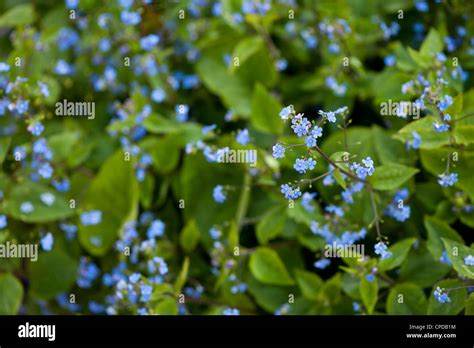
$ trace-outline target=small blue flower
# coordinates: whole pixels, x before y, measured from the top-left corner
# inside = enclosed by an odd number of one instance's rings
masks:
[[[154,89],[151,94],[151,98],[154,102],[159,103],[163,102],[165,100],[166,96],[166,95],[165,91],[161,88],[156,88],[158,89]]]
[[[28,214],[34,211],[34,207],[32,203],[28,201],[27,202],[23,202],[20,207],[20,211],[25,214]]]
[[[328,259],[321,259],[315,262],[314,263],[314,267],[318,269],[324,269],[328,267],[331,263],[332,262]]]
[[[80,217],[81,223],[85,226],[91,225],[95,225],[99,224],[102,220],[102,212],[98,210],[94,210],[90,211],[87,211],[82,213]]]
[[[53,169],[49,163],[44,163],[39,167],[38,172],[38,174],[43,178],[47,179],[51,178],[52,175],[54,170]]]
[[[66,7],[69,9],[76,9],[78,7],[79,1],[80,0],[66,0],[65,3]]]
[[[37,121],[35,122],[34,122],[28,126],[28,130],[32,135],[37,136],[41,135],[44,129],[44,127],[41,122]]]
[[[441,98],[440,99],[438,104],[438,108],[441,112],[442,111],[446,110],[449,106],[453,104],[453,100],[451,96],[447,95],[446,95]]]
[[[143,284],[144,285],[140,285],[140,290],[141,296],[140,300],[143,302],[148,302],[150,301],[153,290],[153,287],[149,285]]]
[[[54,243],[54,238],[52,234],[53,233],[48,232],[47,234],[42,237],[40,241],[42,249],[46,251],[51,251]]]
[[[240,315],[240,311],[237,309],[228,308],[223,311],[223,315]]]
[[[3,229],[7,227],[7,218],[4,214],[0,215],[0,229]]]
[[[445,132],[449,130],[449,124],[445,123],[434,122],[433,125],[433,129],[438,132]]]
[[[141,274],[139,273],[132,273],[134,274],[130,275],[129,280],[131,284],[133,284],[137,283],[140,279],[141,278]]]
[[[141,22],[141,17],[139,13],[135,12],[126,11],[122,11],[120,16],[121,20],[125,25],[134,26]]]
[[[37,83],[40,88],[40,90],[41,94],[45,97],[49,97],[50,94],[48,85],[46,85],[46,84],[39,81]]]
[[[59,181],[53,180],[52,184],[56,189],[57,191],[62,192],[68,192],[70,188],[70,181],[66,178],[61,181]]]
[[[447,293],[443,293],[443,290],[445,289],[442,289],[438,286],[436,290],[434,291],[434,295],[435,299],[436,299],[441,303],[451,302],[451,300],[448,295]]]
[[[245,129],[238,131],[238,132],[236,136],[236,141],[241,145],[246,145],[250,142],[249,131],[246,129]]]
[[[307,170],[313,170],[315,166],[318,163],[312,158],[308,158],[307,160],[303,159],[296,159],[296,161],[293,168],[301,174],[306,173]]]
[[[73,70],[74,70],[72,65],[69,64],[62,59],[57,62],[54,72],[59,75],[68,75],[72,74]]]
[[[344,215],[344,210],[342,208],[335,205],[329,205],[325,207],[325,209],[327,212],[335,214],[336,216],[343,217]]]
[[[217,185],[213,190],[213,198],[215,202],[220,203],[218,204],[224,203],[227,198],[226,195],[226,193],[223,186],[221,185]]]
[[[302,193],[298,187],[294,189],[287,184],[283,184],[282,186],[281,184],[281,193],[283,193],[286,199],[290,200],[294,200],[300,197]]]
[[[317,195],[317,193],[313,193],[305,192],[302,197],[301,203],[305,210],[309,212],[313,212],[315,209],[316,208],[312,205],[314,197],[318,196]]]
[[[373,282],[375,279],[375,275],[371,273],[367,275],[366,276],[366,280],[370,282]]]
[[[446,250],[444,250],[439,260],[441,260],[439,261],[448,265],[451,265],[451,262],[448,255]]]
[[[273,146],[273,156],[275,159],[284,158],[285,156],[285,148],[280,144],[278,143]]]
[[[189,106],[185,104],[175,105],[176,117],[177,121],[183,123],[181,122],[185,122],[188,120]]]
[[[0,72],[8,72],[10,70],[10,66],[7,64],[3,62],[0,62]]]
[[[473,255],[469,255],[464,258],[464,264],[468,266],[474,266],[474,257]]]
[[[280,111],[279,115],[281,119],[285,121],[289,119],[293,113],[294,112],[293,107],[292,105],[285,107]]]
[[[388,55],[384,58],[384,62],[386,66],[391,66],[395,65],[396,61],[396,59],[394,55]]]
[[[149,239],[153,239],[157,237],[160,237],[164,235],[165,225],[161,220],[154,220],[151,224],[147,231],[147,238]]]
[[[292,125],[291,127],[296,135],[299,137],[301,137],[308,134],[309,130],[311,126],[311,122],[302,115],[304,114],[297,114],[292,120]]]
[[[55,196],[52,194],[48,192],[47,192],[40,194],[40,199],[45,205],[50,206],[55,202]]]
[[[72,224],[61,223],[60,225],[60,229],[66,234],[66,238],[67,240],[71,240],[75,239],[78,228],[76,225]]]
[[[382,260],[389,258],[392,254],[392,252],[387,251],[387,247],[388,248],[386,244],[382,242],[380,242],[376,244],[374,250],[375,248],[375,254],[380,255]]]
[[[143,50],[149,51],[153,49],[160,41],[160,37],[159,36],[154,34],[150,34],[150,35],[143,37],[140,40],[140,44]]]
[[[19,100],[16,104],[16,112],[20,114],[23,114],[28,111],[29,105],[29,101],[25,100]]]
[[[452,186],[456,183],[458,182],[458,174],[456,173],[451,173],[449,174],[442,174],[438,175],[438,183],[443,187],[447,187]]]
[[[361,305],[357,302],[353,301],[352,303],[352,307],[354,312],[360,312],[361,310]]]

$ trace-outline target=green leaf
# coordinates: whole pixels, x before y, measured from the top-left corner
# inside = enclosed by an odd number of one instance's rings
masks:
[[[435,259],[439,260],[445,248],[442,242],[441,238],[445,238],[462,243],[464,241],[457,232],[453,229],[445,222],[438,219],[434,217],[429,216],[425,216],[424,221],[424,225],[427,231],[428,236],[428,240],[427,245],[428,249]]]
[[[50,252],[39,254],[37,262],[31,262],[28,267],[29,277],[31,284],[31,291],[38,297],[47,300],[52,298],[60,293],[68,291],[73,285],[77,276],[77,262],[71,258],[61,250],[54,250]]]
[[[8,273],[3,273],[5,274],[0,274],[0,315],[13,315],[17,314],[20,308],[22,301],[24,292],[23,287],[21,283],[17,278],[12,275]]]
[[[239,58],[239,65],[237,66],[232,63],[230,66],[231,71],[234,71],[239,68],[239,66],[244,64],[249,58],[257,53],[264,45],[262,37],[250,37],[242,40],[239,43],[235,48],[233,52],[233,58]]]
[[[466,301],[465,308],[465,315],[474,315],[474,293],[471,293]]]
[[[393,137],[398,140],[404,143],[404,144],[409,141],[412,141],[413,137],[413,132],[417,132],[421,139],[420,149],[430,149],[437,148],[449,144],[449,133],[447,132],[439,133],[433,129],[433,123],[439,120],[433,116],[426,116],[419,119],[411,122],[407,125],[399,130],[398,133],[394,134]]]
[[[416,240],[416,238],[409,238],[398,242],[393,245],[387,250],[393,253],[390,257],[380,261],[378,265],[379,270],[384,271],[390,270],[399,266],[403,263]]]
[[[281,134],[283,129],[284,124],[279,116],[282,106],[266,89],[261,83],[257,83],[254,90],[251,103],[251,119],[252,123],[257,130],[267,133],[276,134]]]
[[[28,181],[14,185],[13,186],[10,191],[7,191],[4,207],[4,210],[7,215],[19,220],[30,223],[43,223],[63,219],[71,216],[75,213],[74,209],[71,209],[66,199],[60,194],[54,190],[40,184],[34,183]],[[55,198],[54,203],[48,206],[42,202],[40,196],[45,193],[53,194]],[[34,210],[30,213],[23,213],[20,208],[23,202],[31,202],[34,208]]]
[[[375,189],[380,190],[392,190],[398,188],[402,185],[418,172],[420,171],[415,168],[399,164],[393,163],[389,163],[375,168],[373,175],[369,177],[369,181]]]
[[[200,239],[200,232],[195,220],[191,220],[186,225],[181,233],[180,238],[180,243],[183,249],[186,253],[189,253],[193,251],[196,247],[197,246]]]
[[[431,28],[428,34],[422,44],[420,48],[420,54],[428,58],[434,56],[437,52],[442,52],[444,44],[440,36],[436,30],[437,29]]]
[[[86,226],[79,224],[79,239],[84,248],[93,255],[100,256],[105,254],[119,236],[123,227],[127,222],[135,219],[137,213],[139,196],[138,185],[134,173],[133,166],[131,161],[125,161],[123,152],[119,150],[105,162],[97,176],[95,177],[86,193],[82,206],[84,210],[98,210],[102,212],[102,220],[99,224]]]
[[[449,258],[454,268],[459,274],[460,276],[469,278],[474,280],[474,266],[468,266],[464,263],[464,259],[469,255],[474,256],[474,249],[466,246],[460,243],[446,238],[442,238],[445,247]]]
[[[0,17],[0,27],[7,27],[23,25],[29,24],[34,21],[34,10],[32,4],[22,4],[14,7],[10,9]]]
[[[178,313],[178,307],[176,299],[168,297],[167,297],[160,301],[154,308],[154,313],[160,315],[177,315]]]
[[[376,280],[369,282],[365,277],[361,280],[360,287],[360,294],[363,302],[367,310],[368,314],[372,314],[378,299],[378,284]]]
[[[344,189],[346,189],[347,186],[345,182],[343,177],[342,176],[339,168],[336,168],[333,172],[333,176],[337,183]]]
[[[264,247],[260,247],[250,256],[250,269],[255,278],[261,282],[266,284],[281,285],[292,285],[295,283],[288,272],[278,254],[272,249]]]
[[[467,145],[474,143],[474,125],[465,125],[461,126],[458,126],[454,128],[454,136],[456,143]]]
[[[11,141],[11,138],[0,138],[0,166],[1,166],[8,152]]]
[[[175,284],[175,291],[178,295],[180,293],[187,280],[189,269],[189,263],[190,265],[189,257],[185,257],[182,267]]]
[[[280,207],[275,207],[267,212],[258,223],[256,229],[256,235],[258,240],[260,244],[266,244],[270,240],[278,236],[282,233],[286,220],[285,209]]]
[[[422,242],[421,245],[416,249],[411,249],[407,258],[406,262],[403,263],[400,269],[400,281],[413,283],[422,287],[430,287],[435,282],[441,279],[449,272],[450,268],[446,264],[442,263],[437,259],[434,259]]]
[[[173,135],[169,135],[159,138],[149,138],[144,141],[141,145],[141,147],[145,153],[149,153],[153,160],[153,166],[156,171],[160,174],[167,174],[174,170],[179,162],[180,154],[180,146],[177,138]]]
[[[422,289],[417,285],[410,283],[405,283],[397,285],[391,289],[388,296],[386,305],[388,314],[393,315],[421,315],[426,314],[428,302]]]
[[[322,279],[318,275],[314,273],[303,270],[295,270],[295,275],[296,281],[304,297],[311,300],[314,300],[318,299],[319,291],[323,283]]]
[[[227,107],[233,110],[239,115],[247,117],[251,114],[250,104],[251,96],[251,89],[236,75],[231,74],[226,68],[221,59],[204,55],[196,65],[196,69],[201,79],[208,89],[219,96]]]
[[[434,291],[439,287],[442,289],[449,289],[459,287],[463,285],[461,281],[452,279],[448,279],[440,282],[434,285],[430,294],[427,315],[455,315],[459,314],[465,305],[465,299],[467,295],[467,292],[465,288],[450,291],[448,295],[452,302],[440,303],[434,296]]]

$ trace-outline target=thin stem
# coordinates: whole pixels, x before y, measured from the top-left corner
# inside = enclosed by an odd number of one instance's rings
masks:
[[[375,224],[378,237],[381,242],[382,238],[380,230],[379,222],[380,216],[379,218],[378,211],[376,205],[373,189],[369,189],[369,191],[371,199],[373,211],[375,216],[374,221],[375,219]]]

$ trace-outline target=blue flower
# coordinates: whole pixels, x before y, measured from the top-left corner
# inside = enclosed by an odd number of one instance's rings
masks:
[[[56,189],[57,191],[62,192],[68,192],[70,188],[70,181],[66,178],[61,181],[52,180],[52,184]]]
[[[150,34],[150,35],[143,37],[140,40],[140,44],[143,50],[149,51],[153,49],[160,41],[160,37],[159,36],[154,34]]]
[[[222,314],[225,315],[240,315],[240,311],[238,309],[226,308],[223,312]]]
[[[354,312],[360,312],[361,310],[361,306],[358,302],[354,301],[352,303],[352,307]]]
[[[40,199],[45,205],[50,206],[54,203],[55,199],[55,196],[52,194],[48,192],[47,192],[40,194]]]
[[[250,141],[249,135],[249,131],[246,129],[245,129],[238,131],[238,132],[236,136],[236,141],[241,145],[247,145]]]
[[[149,285],[143,284],[144,285],[140,285],[141,298],[139,299],[143,302],[148,302],[150,301],[153,290],[153,287]]]
[[[65,3],[66,7],[69,9],[76,9],[78,7],[79,1],[80,0],[66,0]]]
[[[50,94],[48,85],[46,85],[46,84],[39,81],[37,83],[40,88],[40,90],[41,94],[45,97],[49,97]]]
[[[72,224],[61,223],[60,225],[60,229],[66,234],[66,238],[67,240],[71,240],[75,239],[76,235],[78,229],[76,225]]]
[[[420,12],[428,12],[429,8],[428,3],[423,0],[417,0],[415,4],[416,9]]]
[[[47,234],[42,237],[40,241],[42,249],[46,251],[51,251],[54,243],[54,238],[52,234],[53,233],[48,232]]]
[[[120,17],[122,22],[126,25],[132,26],[136,25],[141,22],[141,17],[139,13],[136,12],[122,11]]]
[[[131,284],[135,284],[136,283],[140,280],[141,276],[141,274],[139,273],[133,273],[133,274],[129,276],[129,280]]]
[[[312,205],[314,197],[318,196],[317,195],[317,193],[313,193],[305,192],[302,197],[301,203],[305,210],[309,212],[313,212],[315,209],[316,208]]]
[[[273,146],[273,156],[275,159],[284,158],[285,156],[285,148],[280,144],[278,143]]]
[[[458,180],[458,174],[456,173],[452,173],[448,174],[442,174],[438,175],[438,182],[442,187],[446,187],[453,186]]]
[[[226,198],[227,199],[225,191],[223,186],[221,185],[217,185],[213,190],[213,197],[214,201],[220,204],[225,202]]]
[[[444,263],[450,266],[451,264],[451,262],[448,255],[446,250],[444,250],[439,260],[440,260],[440,262]]]
[[[298,138],[308,134],[309,130],[311,126],[311,122],[307,119],[303,117],[303,114],[298,114],[293,118],[291,127],[296,135],[297,134]]]
[[[159,103],[160,103],[165,100],[166,96],[166,94],[164,90],[160,88],[156,88],[158,89],[154,89],[151,94],[151,98],[154,102]]]
[[[301,174],[306,173],[307,170],[313,170],[315,166],[318,163],[312,158],[308,158],[307,160],[303,159],[296,159],[296,161],[294,165],[294,169],[298,171]]]
[[[37,121],[35,122],[34,122],[28,126],[28,130],[32,135],[37,136],[41,135],[44,129],[44,127],[41,122]]]
[[[57,63],[54,72],[59,75],[70,75],[73,71],[73,66],[61,59]]]
[[[151,224],[147,231],[147,238],[150,239],[154,239],[154,238],[163,236],[165,228],[165,224],[160,220],[154,220]]]
[[[449,106],[453,104],[453,100],[451,96],[447,95],[446,95],[441,98],[440,99],[438,104],[438,108],[441,112],[442,111],[446,110]]]
[[[412,134],[413,139],[412,140],[407,142],[407,150],[409,150],[411,148],[415,149],[419,149],[421,145],[421,138],[419,134],[415,131],[413,131]]]
[[[80,217],[81,222],[84,226],[95,225],[99,224],[102,220],[102,212],[98,210],[93,210],[91,211],[87,211],[82,213]]]
[[[8,72],[10,70],[10,66],[7,64],[3,62],[0,62],[0,72]]]
[[[281,119],[285,121],[289,119],[293,113],[294,112],[293,107],[292,105],[285,107],[280,111],[279,115]]]
[[[327,212],[335,214],[337,216],[342,217],[344,216],[344,212],[342,208],[334,205],[329,205],[325,207],[325,209]]]
[[[469,255],[464,258],[464,264],[468,266],[474,266],[474,257],[473,255]]]
[[[4,214],[0,215],[0,229],[3,229],[7,227],[7,218]]]
[[[376,244],[374,250],[375,248],[375,254],[380,255],[382,260],[389,258],[392,254],[392,252],[387,251],[387,247],[388,248],[386,244],[382,242],[380,242]]]
[[[314,263],[314,267],[320,269],[324,269],[328,267],[331,263],[332,262],[328,259],[321,259],[315,262]]]
[[[384,58],[384,62],[386,66],[391,66],[395,65],[396,61],[396,59],[394,55],[388,55]]]
[[[29,101],[25,100],[19,100],[16,104],[16,112],[20,114],[24,114],[27,110],[28,112],[29,105]]]
[[[43,163],[38,169],[38,174],[43,178],[47,179],[51,178],[51,177],[53,173],[53,169],[49,163]]]
[[[438,132],[445,132],[449,130],[449,124],[445,123],[434,122],[433,125],[433,129]]]
[[[287,184],[283,184],[282,186],[281,184],[281,193],[283,193],[286,199],[290,200],[294,200],[300,197],[302,193],[300,191],[299,187],[298,187],[294,189]]]
[[[34,211],[34,207],[32,203],[28,201],[27,202],[23,202],[20,207],[20,211],[25,214],[28,214]]]
[[[85,257],[81,257],[78,271],[77,284],[80,288],[87,289],[91,287],[94,280],[100,276],[100,269],[92,262],[88,261]]]
[[[373,282],[375,279],[375,275],[371,273],[367,275],[366,276],[366,280],[370,282]]]
[[[75,45],[79,42],[80,38],[78,34],[75,30],[65,27],[59,31],[57,38],[57,41],[58,47],[60,51],[64,51]]]
[[[438,286],[436,290],[434,291],[434,295],[435,299],[439,301],[441,303],[451,302],[451,300],[448,295],[447,293],[443,293],[443,290],[445,289],[442,289]]]

